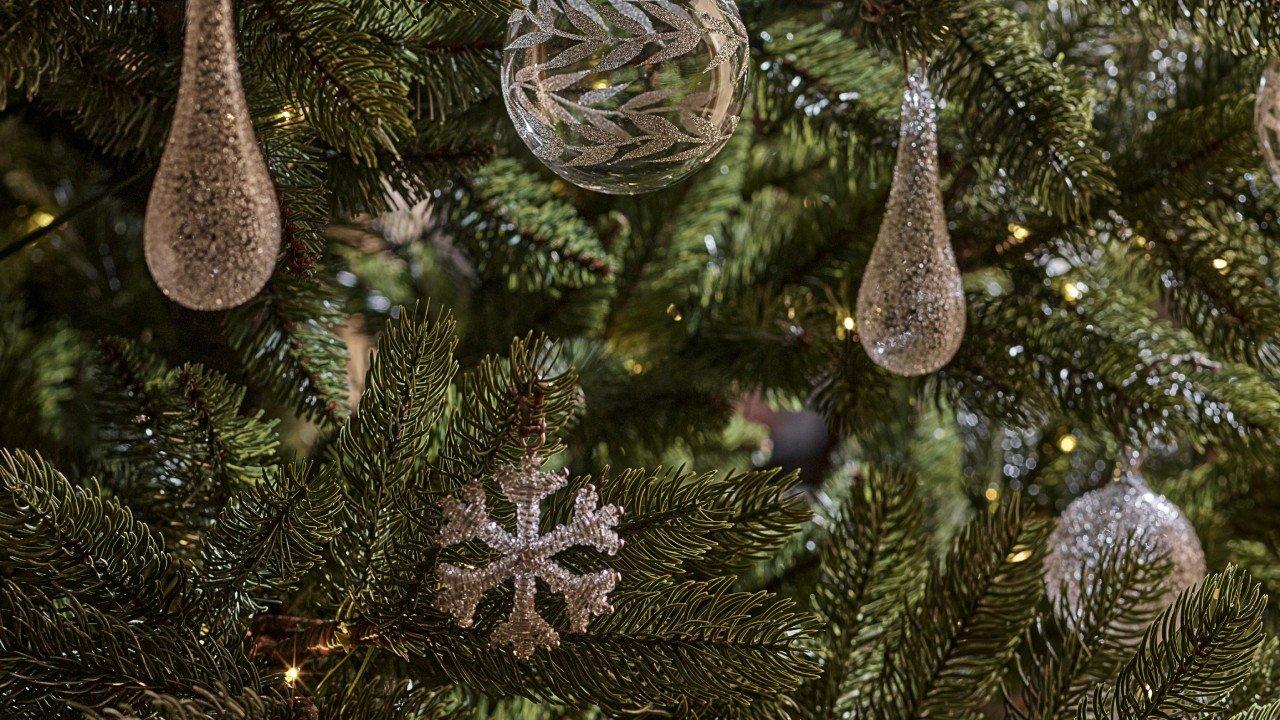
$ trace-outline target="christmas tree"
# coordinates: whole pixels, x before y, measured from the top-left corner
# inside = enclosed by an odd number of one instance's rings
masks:
[[[1280,718],[1280,534],[1280,271],[1277,262],[1280,5],[1270,0],[740,0],[187,0],[21,0],[0,4],[0,719],[218,720],[644,717],[770,719]],[[932,351],[901,366],[890,359],[895,322]],[[240,301],[194,265],[210,259],[233,267]],[[818,416],[823,431],[797,440],[798,418]],[[646,162],[651,174],[595,171]],[[227,174],[261,157],[266,173]],[[890,260],[928,245],[926,260]]]

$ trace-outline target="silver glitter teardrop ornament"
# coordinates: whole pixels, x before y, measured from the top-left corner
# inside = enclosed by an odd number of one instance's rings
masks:
[[[195,310],[222,310],[242,304],[260,292],[273,271],[281,241],[281,220],[274,187],[252,128],[237,62],[233,12],[230,0],[187,0],[185,41],[178,101],[170,132],[148,202],[144,232],[145,258],[156,283],[170,299]]]
[[[1272,61],[1266,67],[1259,85],[1255,108],[1255,125],[1259,138],[1261,151],[1273,182],[1280,186],[1280,58]]]
[[[749,50],[747,34],[733,0],[526,0],[524,7],[511,14],[501,73],[504,98],[517,132],[534,154],[556,173],[583,188],[614,194],[637,194],[670,185],[706,164],[723,148],[738,125],[748,80]]]
[[[1154,613],[1172,604],[1181,591],[1201,581],[1206,574],[1206,563],[1201,544],[1190,522],[1173,502],[1149,489],[1137,469],[1129,469],[1120,479],[1075,499],[1061,515],[1058,526],[1049,538],[1049,551],[1044,562],[1044,575],[1047,594],[1055,607],[1067,611],[1069,623],[1081,616],[1082,587],[1087,587],[1089,578],[1097,572],[1107,552],[1130,537],[1140,561],[1149,562],[1167,561],[1170,568],[1164,591],[1149,610]],[[1130,643],[1140,639],[1141,633],[1128,633]]]
[[[857,319],[861,342],[873,361],[892,372],[908,377],[934,372],[952,360],[963,338],[966,320],[966,303],[944,213],[939,179],[936,107],[923,67],[910,74],[903,102],[899,149],[889,199],[873,252],[866,268],[858,294]]]

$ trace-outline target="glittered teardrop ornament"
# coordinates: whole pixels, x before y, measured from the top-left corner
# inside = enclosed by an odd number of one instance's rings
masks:
[[[144,232],[145,257],[155,282],[170,299],[196,310],[222,310],[242,304],[261,291],[273,271],[281,240],[281,220],[274,187],[252,128],[237,62],[233,12],[230,0],[187,0],[185,41],[178,101],[171,129],[148,202]]]
[[[1264,72],[1258,89],[1255,110],[1255,125],[1259,138],[1261,151],[1273,182],[1280,186],[1280,58],[1269,62]]]
[[[724,147],[739,123],[749,72],[749,41],[734,0],[525,0],[525,6],[511,14],[501,73],[504,98],[517,133],[539,159],[560,176],[584,188],[614,194],[637,194],[667,186],[703,167]]]
[[[861,342],[873,361],[898,375],[913,376],[934,372],[948,363],[957,351],[964,336],[966,307],[961,281],[944,215],[938,168],[936,106],[923,69],[910,74],[903,102],[899,149],[889,198],[875,247],[865,270],[858,296],[857,315]]]
[[[1130,470],[1114,482],[1076,498],[1062,513],[1057,527],[1048,540],[1049,551],[1044,561],[1044,576],[1047,593],[1055,608],[1066,613],[1065,621],[1074,624],[1083,611],[1084,594],[1109,553],[1120,543],[1132,542],[1131,550],[1140,563],[1168,562],[1169,570],[1162,593],[1154,598],[1150,607],[1141,608],[1144,615],[1153,615],[1172,604],[1181,591],[1200,582],[1205,577],[1206,563],[1201,544],[1191,523],[1174,503],[1151,490],[1137,470]],[[1143,628],[1126,628],[1122,635],[1129,642],[1137,642]]]

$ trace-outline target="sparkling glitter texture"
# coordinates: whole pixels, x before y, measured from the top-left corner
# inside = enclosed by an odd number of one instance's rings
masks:
[[[148,203],[144,234],[145,256],[153,278],[165,294],[178,303],[196,310],[220,310],[242,304],[261,291],[273,271],[281,240],[281,222],[274,187],[253,132],[237,63],[231,0],[188,0],[186,4],[186,32],[179,94],[173,123]]]
[[[898,375],[913,376],[934,372],[952,360],[963,338],[966,320],[965,299],[943,209],[938,167],[936,108],[923,68],[909,75],[902,108],[900,142],[890,195],[878,238],[862,279],[857,302],[858,330],[862,344],[873,361]]]
[[[436,602],[440,609],[451,614],[461,627],[471,627],[476,607],[483,594],[510,578],[515,586],[514,607],[506,619],[498,624],[491,637],[494,645],[511,644],[516,656],[526,660],[537,648],[558,646],[559,634],[535,609],[538,578],[554,592],[563,595],[571,632],[584,633],[591,617],[613,611],[606,598],[620,579],[620,574],[610,569],[583,575],[571,574],[555,562],[554,556],[570,547],[583,545],[613,556],[623,543],[614,530],[623,511],[615,504],[598,508],[598,496],[591,485],[577,492],[573,521],[540,535],[541,501],[567,484],[567,473],[542,473],[540,459],[530,455],[520,467],[507,467],[496,477],[502,493],[516,508],[515,535],[504,530],[488,513],[484,488],[477,479],[464,488],[462,500],[451,498],[442,502],[446,524],[438,538],[443,547],[478,539],[500,555],[488,565],[474,569],[441,562],[438,569],[439,591]]]
[[[1152,563],[1164,557],[1171,565],[1166,589],[1153,610],[1160,610],[1172,604],[1181,591],[1201,581],[1205,577],[1206,566],[1201,544],[1190,522],[1172,502],[1149,489],[1137,471],[1130,471],[1117,481],[1079,497],[1066,508],[1049,540],[1049,551],[1044,564],[1046,591],[1057,608],[1064,605],[1072,620],[1081,614],[1081,594],[1087,578],[1097,571],[1108,550],[1131,535],[1138,555]]]
[[[505,102],[517,131],[536,156],[562,177],[584,188],[614,194],[637,194],[667,186],[705,165],[723,148],[739,123],[749,68],[749,47],[745,29],[733,0],[529,0],[511,15],[501,74]]]
[[[1255,124],[1259,137],[1261,149],[1268,170],[1274,182],[1280,186],[1280,59],[1275,59],[1267,65],[1258,89],[1255,110]]]

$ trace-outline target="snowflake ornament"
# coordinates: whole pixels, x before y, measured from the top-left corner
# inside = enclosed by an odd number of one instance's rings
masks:
[[[570,573],[554,561],[555,555],[573,546],[589,546],[613,556],[624,543],[614,530],[624,510],[616,504],[598,508],[599,497],[591,484],[578,491],[572,522],[540,535],[541,500],[566,486],[569,472],[549,473],[541,471],[541,459],[531,455],[520,466],[504,468],[496,478],[502,493],[516,507],[516,533],[508,533],[489,515],[484,487],[478,479],[465,486],[462,499],[449,498],[441,502],[446,523],[438,538],[442,548],[478,539],[501,555],[488,565],[474,569],[441,562],[437,573],[441,588],[436,599],[438,608],[451,614],[461,627],[471,627],[477,605],[483,594],[511,578],[516,594],[511,614],[493,630],[492,640],[495,645],[511,644],[517,658],[528,659],[538,647],[552,648],[559,644],[559,633],[539,615],[535,607],[538,578],[553,591],[564,596],[571,632],[584,633],[591,617],[613,611],[606,599],[622,576],[612,569],[581,575]]]

